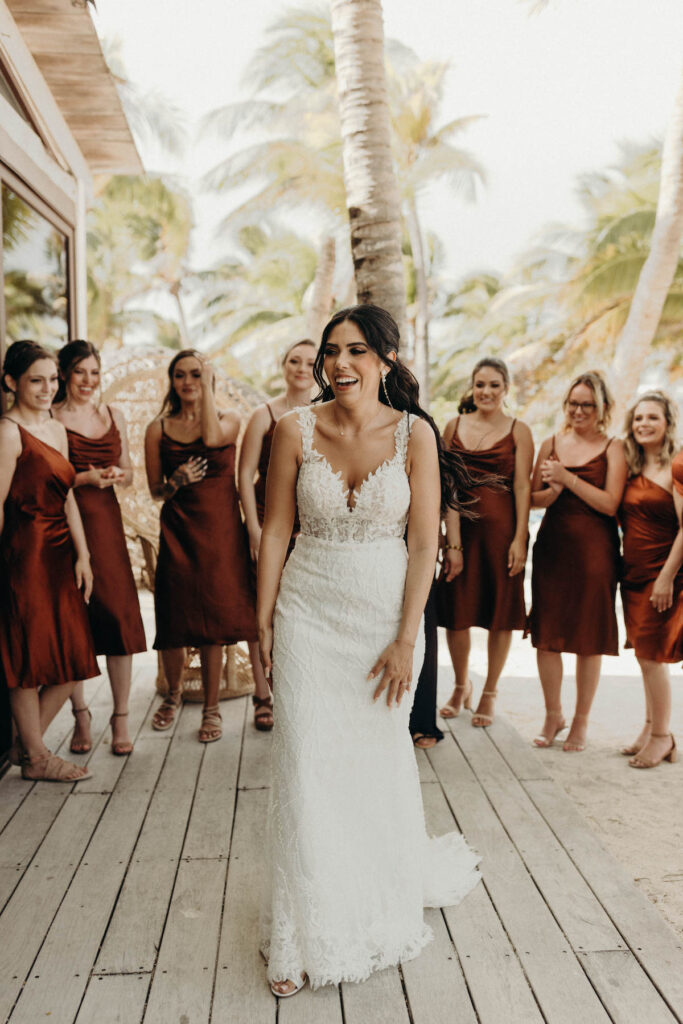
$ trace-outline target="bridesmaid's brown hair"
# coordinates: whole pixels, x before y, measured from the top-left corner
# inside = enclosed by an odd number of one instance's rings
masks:
[[[582,384],[586,386],[593,392],[598,418],[598,427],[601,431],[605,432],[610,420],[612,410],[614,406],[614,400],[601,373],[594,370],[579,375],[573,379],[563,398],[562,407],[566,414],[567,407],[571,393],[575,387]],[[569,425],[565,423],[565,429],[569,429]]]
[[[89,341],[81,339],[77,339],[68,343],[61,348],[58,354],[59,386],[53,404],[58,404],[64,401],[66,397],[68,382],[75,368],[81,361],[92,356],[96,359],[99,367],[101,367],[101,359],[99,351],[94,344]]]
[[[642,471],[644,464],[644,453],[642,446],[638,444],[633,435],[633,421],[636,410],[642,402],[655,402],[662,408],[666,423],[666,429],[658,459],[660,465],[665,466],[670,464],[678,448],[677,439],[677,432],[678,414],[677,409],[670,397],[660,390],[656,389],[641,394],[627,411],[624,422],[624,452],[630,476],[636,476]]]
[[[499,373],[504,382],[506,389],[508,389],[510,384],[510,377],[508,368],[504,361],[496,357],[484,357],[477,362],[472,371],[470,384],[467,390],[461,398],[458,407],[458,414],[470,414],[476,410],[476,405],[473,398],[474,386],[474,381],[477,373],[482,369],[486,367],[490,368]]]
[[[10,388],[5,379],[9,375],[15,382],[28,371],[33,363],[41,359],[49,359],[56,363],[57,361],[54,353],[35,342],[30,340],[18,340],[11,344],[7,350],[2,369],[2,376],[0,382],[3,391],[10,394],[14,389]]]
[[[169,382],[169,387],[164,397],[158,417],[161,418],[165,416],[175,416],[180,410],[181,404],[173,382],[174,371],[177,364],[182,358],[196,358],[201,363],[203,357],[196,349],[185,349],[178,352],[172,359],[168,367],[167,371]],[[215,388],[215,376],[214,378],[214,390]]]

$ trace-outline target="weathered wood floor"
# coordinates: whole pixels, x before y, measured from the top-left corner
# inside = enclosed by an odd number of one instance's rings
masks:
[[[275,1024],[541,1024],[664,1024],[683,1020],[683,948],[655,910],[601,846],[567,797],[546,774],[542,755],[529,748],[502,718],[488,730],[473,730],[466,716],[434,751],[419,756],[428,824],[435,834],[451,829],[455,820],[482,857],[484,881],[459,908],[427,912],[436,940],[417,961],[377,974],[364,984],[303,993],[278,1005],[267,987],[256,941],[264,817],[267,803],[269,735],[254,732],[245,699],[223,703],[224,740],[204,748],[196,740],[200,708],[186,705],[172,734],[152,732],[153,666],[148,658],[137,670],[130,716],[137,749],[129,760],[110,755],[107,719],[111,704],[105,679],[93,690],[93,778],[77,786],[24,783],[14,768],[0,782],[0,1022],[63,1024]],[[66,750],[73,719],[63,710],[47,737],[52,748]]]

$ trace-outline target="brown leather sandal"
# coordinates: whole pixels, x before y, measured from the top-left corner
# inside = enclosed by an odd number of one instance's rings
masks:
[[[253,694],[252,699],[254,707],[254,724],[256,729],[260,731],[270,731],[273,727],[273,706],[271,697],[260,698]]]
[[[25,780],[36,781],[75,783],[92,777],[92,773],[85,768],[64,760],[53,753],[48,751],[46,756],[32,759],[25,755],[22,761],[22,776]]]
[[[172,725],[175,719],[176,713],[181,704],[182,698],[182,691],[169,692],[164,698],[161,704],[157,709],[152,719],[152,728],[158,731],[163,731],[169,729]]]
[[[88,753],[92,748],[92,740],[84,740],[78,741],[72,737],[70,747],[70,751],[77,754]],[[76,721],[78,715],[85,712],[88,716],[89,724],[92,720],[92,715],[89,708],[86,706],[79,708],[75,708],[72,706],[71,711],[73,716]]]
[[[112,728],[112,740],[111,747],[112,753],[116,756],[125,756],[133,752],[134,746],[131,741],[119,742],[114,741],[113,736],[113,719],[120,717],[128,717],[129,712],[121,713],[114,712],[110,718],[110,725]]]
[[[219,740],[222,736],[222,718],[218,704],[209,707],[204,706],[203,710],[202,721],[199,732],[199,741],[203,743],[209,743]]]

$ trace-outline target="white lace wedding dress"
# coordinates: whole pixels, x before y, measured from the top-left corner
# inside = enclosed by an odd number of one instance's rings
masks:
[[[376,683],[366,678],[379,653],[398,635],[408,558],[404,538],[411,493],[405,467],[410,425],[405,412],[396,427],[394,456],[381,465],[352,496],[344,492],[341,476],[314,447],[315,411],[307,407],[298,413],[304,455],[296,490],[302,532],[284,569],[274,617],[273,675],[275,725],[273,735],[272,788],[261,942],[270,980],[297,979],[305,970],[312,986],[365,979],[372,971],[416,957],[432,936],[423,919],[423,906],[447,906],[459,902],[478,881],[477,858],[458,832],[432,840],[426,834],[417,768],[409,728],[411,691],[398,709],[371,700]],[[417,680],[423,657],[422,630],[414,658],[413,681]]]

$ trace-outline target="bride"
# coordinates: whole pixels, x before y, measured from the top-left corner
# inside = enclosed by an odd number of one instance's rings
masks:
[[[435,839],[427,838],[416,763],[408,725],[412,695],[406,696],[423,660],[422,615],[434,572],[441,511],[459,506],[455,489],[464,472],[457,456],[442,452],[437,427],[418,404],[418,383],[398,358],[399,333],[393,318],[379,306],[361,305],[337,312],[324,330],[314,369],[323,402],[285,414],[276,427],[267,484],[266,512],[258,563],[258,615],[262,663],[273,687],[275,719],[267,880],[261,939],[272,990],[279,997],[294,995],[309,979],[312,986],[365,979],[373,971],[416,957],[433,936],[423,919],[423,906],[455,905],[478,883],[477,859],[457,832]],[[302,528],[293,553],[283,569],[297,504]]]

